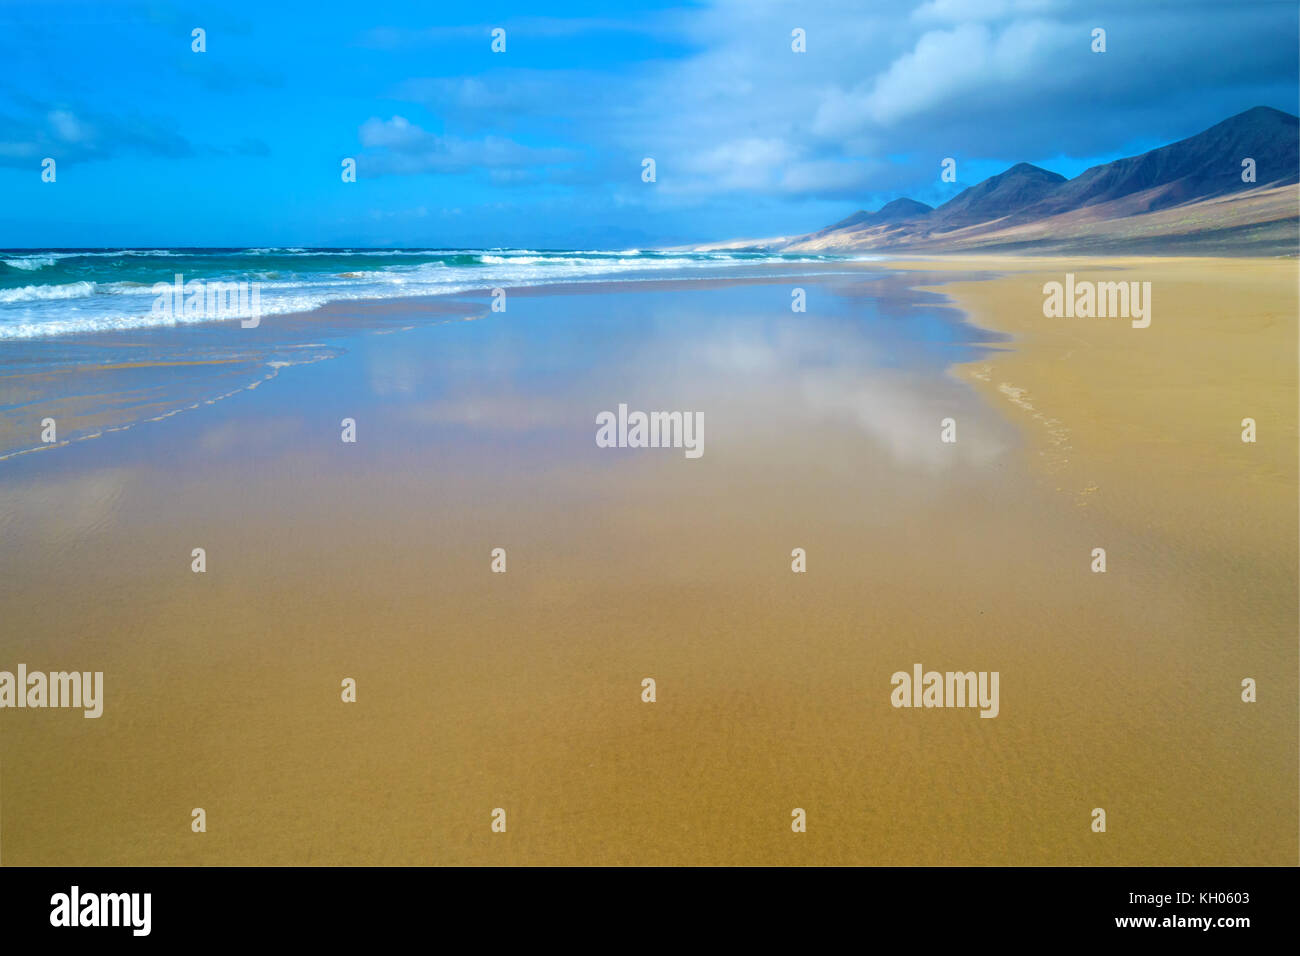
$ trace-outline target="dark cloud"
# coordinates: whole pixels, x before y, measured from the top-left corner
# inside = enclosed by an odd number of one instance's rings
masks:
[[[1258,103],[1294,110],[1297,68],[1295,4],[1053,2],[1049,0],[940,0],[887,7],[843,0],[800,6],[723,1],[646,23],[670,28],[693,54],[624,70],[495,71],[477,76],[410,80],[394,95],[421,105],[453,130],[502,135],[508,130],[547,132],[595,158],[579,168],[595,177],[588,185],[627,189],[629,202],[637,202],[637,183],[628,174],[645,155],[655,157],[659,171],[657,201],[687,204],[760,194],[795,201],[932,191],[941,157],[954,156],[966,163],[1111,156],[1184,137]],[[792,53],[789,34],[795,25],[806,31],[807,53]],[[1107,52],[1091,51],[1093,28],[1106,29]]]

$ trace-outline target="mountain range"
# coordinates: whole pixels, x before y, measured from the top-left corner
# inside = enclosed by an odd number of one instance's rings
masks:
[[[1188,138],[1138,155],[1095,166],[1070,179],[1028,163],[1021,163],[968,188],[936,208],[907,198],[896,199],[875,211],[860,211],[815,233],[760,243],[762,248],[785,251],[989,252],[1133,254],[1298,255],[1300,240],[1300,121],[1293,115],[1260,105]],[[1243,181],[1246,159],[1253,160],[1254,181]]]

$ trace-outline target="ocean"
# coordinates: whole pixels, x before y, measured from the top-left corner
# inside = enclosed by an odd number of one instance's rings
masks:
[[[464,249],[180,248],[174,249],[111,249],[0,250],[0,339],[25,339],[206,321],[210,318],[154,313],[156,283],[172,284],[179,273],[187,281],[258,283],[262,316],[308,312],[330,302],[413,297],[579,281],[612,281],[670,273],[743,275],[746,267],[771,268],[773,263],[805,264],[872,259],[862,256],[783,255],[749,251],[693,252],[495,249]]]

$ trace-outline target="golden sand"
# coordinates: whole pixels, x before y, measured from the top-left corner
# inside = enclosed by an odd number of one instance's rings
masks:
[[[916,264],[928,270],[993,270],[1001,277],[940,287],[979,322],[1017,335],[1011,347],[955,371],[981,395],[960,406],[956,460],[891,433],[896,393],[856,378],[762,372],[689,394],[710,425],[703,459],[597,452],[585,429],[572,454],[548,454],[511,442],[490,448],[422,446],[416,423],[474,421],[476,433],[526,420],[585,420],[617,391],[485,381],[482,394],[418,403],[401,386],[444,341],[413,331],[347,368],[383,367],[386,430],[362,420],[372,451],[347,459],[334,431],[350,381],[323,363],[204,412],[124,434],[120,462],[93,457],[94,441],[47,454],[73,456],[53,475],[32,470],[3,484],[5,663],[106,671],[106,715],[97,722],[66,713],[0,713],[0,853],[5,864],[780,864],[1295,864],[1297,855],[1296,270],[1294,262],[1180,261],[1067,263],[1005,260]],[[1111,268],[1154,282],[1152,328],[1041,317],[1043,277]],[[1001,715],[986,721],[971,710],[894,710],[888,677],[920,661],[926,668],[1000,671]],[[934,425],[960,398],[943,390],[914,399]],[[509,573],[490,574],[489,550],[508,548]],[[323,427],[291,391],[321,396]],[[807,548],[809,573],[791,574],[790,550]],[[1259,703],[1239,700],[1244,676],[1259,679]],[[341,677],[357,679],[358,703],[340,703]],[[204,545],[207,574],[190,573],[190,548]],[[1259,442],[1241,444],[1239,420],[1259,422]],[[1107,548],[1108,573],[1090,573],[1092,548]],[[190,833],[191,808],[207,810],[208,833]],[[1107,809],[1108,833],[1090,832],[1092,808]],[[791,833],[793,808],[808,811],[808,833]],[[491,833],[490,812],[507,809],[507,833]],[[658,680],[658,702],[640,701],[645,676]],[[810,415],[837,398],[863,407]],[[865,433],[852,414],[884,409]]]

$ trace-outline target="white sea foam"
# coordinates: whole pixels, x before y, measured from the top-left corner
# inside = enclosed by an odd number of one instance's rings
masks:
[[[95,293],[96,283],[80,280],[79,282],[53,285],[31,285],[10,289],[0,289],[0,303],[14,303],[45,300],[64,300],[88,297]]]
[[[35,271],[55,264],[57,260],[52,256],[36,256],[22,258],[4,259],[2,263],[12,268],[25,271]]]
[[[703,270],[785,264],[797,275],[799,263],[821,262],[834,257],[734,257],[727,254],[641,255],[634,250],[566,252],[535,250],[299,250],[259,248],[232,253],[207,250],[126,250],[85,252],[45,251],[4,261],[54,261],[70,257],[166,256],[181,260],[143,282],[139,263],[129,266],[132,281],[118,278],[128,267],[111,264],[78,270],[80,275],[103,276],[99,281],[56,282],[0,288],[0,340],[35,338],[93,331],[106,331],[210,321],[203,316],[153,315],[153,282],[173,282],[173,273],[184,271],[184,256],[203,256],[206,281],[259,281],[262,314],[266,316],[311,311],[329,302],[455,294],[495,288],[513,288],[577,281],[627,281],[653,273],[699,274]],[[433,261],[389,263],[362,270],[333,269],[323,257],[424,257]],[[273,273],[249,267],[249,260],[273,255],[303,262]],[[227,274],[213,275],[207,260],[218,262],[230,260]]]

